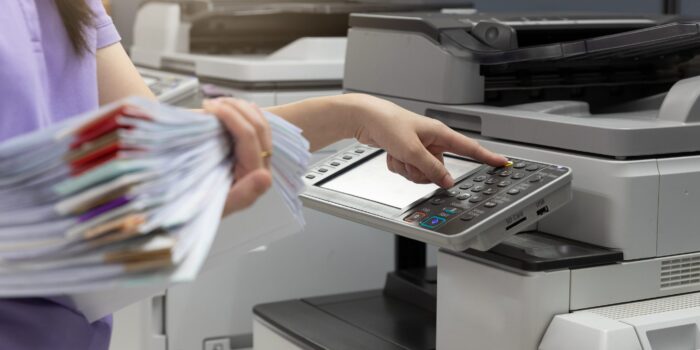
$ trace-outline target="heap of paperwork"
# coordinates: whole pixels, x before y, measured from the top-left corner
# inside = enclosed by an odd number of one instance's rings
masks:
[[[235,145],[216,118],[135,98],[131,98],[56,125],[0,143],[0,297],[47,296],[125,290],[129,287],[164,286],[194,279],[205,259],[216,233],[232,177],[232,150]],[[297,127],[270,113],[265,113],[272,130],[273,146],[271,163],[274,185],[298,220],[303,221],[298,195],[303,189],[302,177],[309,161],[308,144]]]

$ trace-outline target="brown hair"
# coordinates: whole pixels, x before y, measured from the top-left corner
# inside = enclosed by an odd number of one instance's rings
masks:
[[[64,26],[70,39],[72,46],[76,53],[81,54],[87,51],[89,48],[85,35],[84,28],[92,24],[94,15],[87,3],[83,0],[55,0],[56,5]]]

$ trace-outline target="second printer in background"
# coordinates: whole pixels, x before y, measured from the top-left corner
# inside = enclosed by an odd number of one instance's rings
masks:
[[[259,303],[305,296],[361,290],[381,286],[383,275],[393,267],[394,239],[378,231],[310,210],[305,210],[307,225],[302,233],[287,235],[299,228],[282,212],[276,193],[269,193],[250,211],[239,213],[223,221],[208,264],[195,283],[177,287],[116,314],[112,348],[147,349],[210,349],[218,346],[224,349],[251,347],[252,307]],[[344,1],[325,2],[217,1],[146,1],[135,18],[134,43],[130,49],[133,60],[156,93],[166,101],[190,108],[198,108],[203,97],[231,96],[249,100],[263,106],[287,103],[307,98],[340,93],[343,77],[348,16],[353,11],[378,11],[438,8],[450,4],[464,4],[460,1],[439,1],[427,5],[412,1],[393,2],[385,1],[364,2]],[[198,80],[205,89],[194,97],[190,86]],[[322,157],[341,146],[333,145],[315,156]],[[170,98],[181,95],[172,90],[183,91],[183,98]]]

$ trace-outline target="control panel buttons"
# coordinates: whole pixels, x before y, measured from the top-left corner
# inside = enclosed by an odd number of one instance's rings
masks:
[[[460,220],[463,221],[467,222],[471,221],[476,217],[470,214],[468,214],[461,217],[460,216]]]
[[[430,202],[431,204],[436,205],[442,204],[446,201],[445,200],[444,198],[436,197],[438,198],[433,198]]]
[[[474,186],[471,190],[471,191],[476,193],[480,192],[486,188],[485,186],[481,185],[478,185]]]
[[[459,200],[465,200],[470,198],[472,196],[468,193],[463,193],[459,195],[456,198]]]
[[[365,152],[365,150],[363,149],[357,149],[356,148],[355,153],[360,154],[366,153]]]
[[[331,161],[330,165],[336,167],[341,165],[341,163],[336,161],[332,162]]]
[[[500,168],[492,167],[490,167],[486,172],[487,174],[492,175],[496,174],[497,172]]]
[[[511,181],[506,181],[508,180],[499,182],[497,186],[502,188],[505,187],[510,186],[512,184]]]
[[[525,177],[525,174],[521,172],[515,172],[511,177],[511,179],[517,180],[521,179]]]
[[[459,186],[459,189],[463,190],[467,190],[474,186],[474,184],[470,183],[464,183]]]
[[[542,176],[536,175],[529,179],[529,182],[532,183],[536,183],[541,181],[542,180]]]
[[[322,173],[324,173],[328,172],[328,169],[326,168],[319,168],[318,171]]]
[[[443,217],[437,216],[433,216],[424,220],[420,223],[421,226],[426,228],[433,229],[445,222],[447,220]]]
[[[460,192],[456,190],[448,190],[444,193],[449,197],[454,197],[460,194]]]
[[[427,213],[421,211],[417,211],[413,213],[404,218],[404,221],[409,222],[415,222],[423,220],[427,215]]]
[[[496,193],[497,191],[493,188],[489,188],[485,189],[482,193],[485,195],[492,195]]]
[[[527,165],[527,163],[523,162],[516,162],[513,166],[514,169],[522,169],[526,167]]]
[[[498,182],[498,179],[496,178],[490,178],[484,182],[486,183],[484,184],[491,185],[492,185]]]
[[[476,177],[472,180],[475,182],[482,182],[486,180],[487,178],[486,176],[482,175]]]
[[[532,164],[526,167],[527,172],[528,171],[535,171],[539,169],[539,166],[534,164]]]
[[[312,174],[309,174],[305,176],[307,179],[315,179],[316,177],[316,176]]]
[[[482,197],[478,195],[473,195],[469,200],[469,202],[473,203],[477,203],[483,200],[483,198]]]
[[[499,176],[504,177],[508,177],[512,175],[512,171],[508,170],[504,170],[506,171],[502,171],[499,175]]]
[[[453,215],[459,212],[460,210],[459,208],[453,207],[445,207],[447,208],[443,208],[443,212],[450,215]]]
[[[344,160],[349,160],[353,159],[353,156],[348,155],[346,155],[344,156],[343,157]]]
[[[507,194],[512,195],[516,195],[520,193],[520,191],[521,190],[513,188],[515,189],[511,189],[507,191]]]
[[[489,208],[493,208],[497,206],[497,203],[495,202],[487,201],[489,202],[484,203],[484,207]]]

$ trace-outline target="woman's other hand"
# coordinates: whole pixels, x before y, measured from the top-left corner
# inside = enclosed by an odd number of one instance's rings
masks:
[[[450,175],[443,163],[443,152],[449,152],[468,157],[495,166],[501,166],[507,163],[507,159],[484,148],[475,141],[451,129],[437,120],[421,116],[404,109],[388,101],[366,95],[347,95],[347,98],[357,99],[354,104],[361,107],[358,114],[359,124],[355,136],[361,143],[383,148],[387,151],[387,164],[390,171],[400,174],[415,183],[434,183],[442,187],[447,188],[454,185],[454,180]]]
[[[204,101],[203,106],[205,111],[216,116],[230,132],[235,143],[234,150],[235,165],[233,170],[234,174],[234,182],[229,190],[224,211],[224,216],[243,209],[250,206],[271,187],[272,179],[269,162],[272,146],[270,127],[259,108],[254,104],[241,100],[230,98],[219,98]]]

